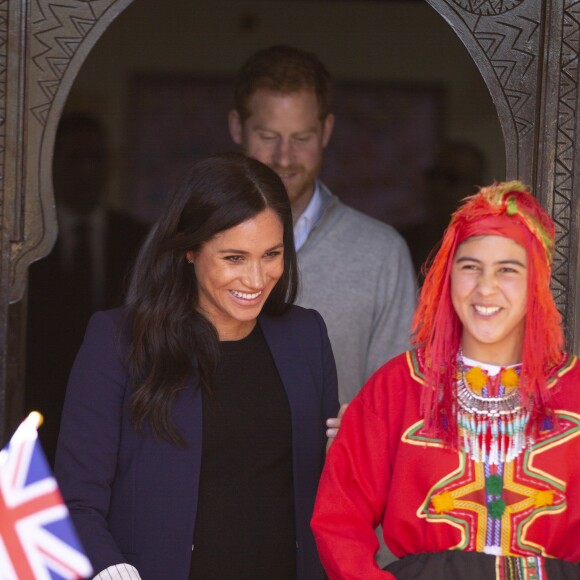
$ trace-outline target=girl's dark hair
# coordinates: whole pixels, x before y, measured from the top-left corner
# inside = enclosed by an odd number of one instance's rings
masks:
[[[186,261],[186,252],[198,250],[215,235],[236,226],[269,208],[278,215],[283,225],[284,271],[264,305],[264,312],[278,316],[288,309],[295,299],[298,283],[291,208],[285,188],[277,174],[262,163],[240,154],[231,153],[207,158],[192,166],[152,230],[137,259],[128,296],[129,317],[131,329],[127,361],[129,376],[133,389],[129,402],[135,426],[140,429],[144,420],[149,422],[155,435],[178,444],[183,444],[183,439],[170,418],[171,406],[178,393],[183,390],[193,373],[197,373],[200,388],[209,393],[211,389],[211,381],[219,359],[219,341],[216,329],[197,309],[198,288],[194,267]]]

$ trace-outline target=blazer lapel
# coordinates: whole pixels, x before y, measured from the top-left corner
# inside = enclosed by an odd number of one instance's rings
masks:
[[[273,357],[275,364],[280,376],[287,394],[291,408],[296,409],[300,406],[299,393],[300,384],[305,380],[303,376],[304,370],[300,365],[296,365],[296,345],[292,335],[292,329],[285,325],[280,325],[276,318],[265,315],[261,315],[258,320]]]

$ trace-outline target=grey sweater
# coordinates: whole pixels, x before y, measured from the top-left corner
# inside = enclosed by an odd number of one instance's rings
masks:
[[[343,204],[320,183],[323,206],[323,214],[298,253],[300,288],[297,304],[318,310],[326,321],[338,371],[340,403],[350,402],[370,375],[389,359],[408,348],[410,326],[416,299],[416,283],[414,270],[409,251],[403,239],[391,226],[367,216]]]

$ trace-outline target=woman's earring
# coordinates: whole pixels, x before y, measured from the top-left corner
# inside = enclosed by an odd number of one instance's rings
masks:
[[[187,258],[187,262],[190,264],[193,264],[194,262],[195,261],[191,258]]]

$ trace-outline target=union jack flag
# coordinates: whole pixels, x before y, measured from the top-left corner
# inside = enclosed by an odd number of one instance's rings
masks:
[[[0,580],[67,580],[87,578],[92,574],[92,568],[82,549],[59,490],[37,438],[37,427],[43,418],[34,411],[19,427],[6,447],[0,451]]]

